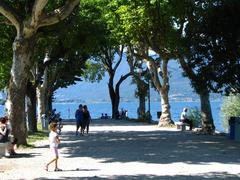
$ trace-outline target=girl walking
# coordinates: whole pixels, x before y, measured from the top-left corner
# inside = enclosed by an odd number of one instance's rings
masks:
[[[58,160],[59,156],[58,149],[58,144],[60,144],[60,140],[58,135],[57,132],[57,123],[55,122],[51,122],[49,126],[50,130],[49,136],[50,150],[52,159],[46,164],[45,169],[47,171],[48,171],[48,167],[50,164],[55,162],[55,167],[54,171],[62,171],[62,169],[59,169],[58,166]]]

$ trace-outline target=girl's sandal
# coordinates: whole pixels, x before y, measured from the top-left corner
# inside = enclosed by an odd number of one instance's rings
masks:
[[[47,171],[48,171],[48,167],[47,165],[43,168]]]
[[[53,171],[62,171],[62,169],[57,168]]]

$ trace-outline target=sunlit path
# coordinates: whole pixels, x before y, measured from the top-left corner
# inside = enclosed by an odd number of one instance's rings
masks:
[[[240,143],[229,140],[223,136],[210,136],[196,135],[189,132],[180,132],[175,129],[159,129],[154,125],[150,125],[139,123],[133,123],[126,121],[106,120],[104,121],[96,121],[90,128],[90,134],[87,136],[75,136],[75,125],[65,125],[62,134],[62,143],[60,149],[61,155],[59,165],[63,170],[63,172],[53,172],[53,167],[50,167],[50,172],[43,171],[44,164],[48,159],[48,150],[47,141],[39,143],[37,148],[31,149],[24,153],[22,158],[8,159],[1,159],[0,164],[2,168],[4,163],[8,163],[10,167],[4,169],[4,173],[0,171],[0,175],[5,179],[63,179],[155,179],[215,179],[240,179]]]

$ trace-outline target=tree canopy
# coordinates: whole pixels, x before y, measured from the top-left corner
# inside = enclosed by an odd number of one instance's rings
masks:
[[[240,33],[240,23],[238,20],[240,7],[240,3],[236,0],[228,1],[224,0],[218,1],[213,1],[208,0],[200,2],[196,1],[193,7],[192,5],[191,14],[188,15],[189,21],[186,27],[186,43],[189,50],[188,59],[188,63],[200,77],[207,79],[209,89],[215,92],[239,92],[239,85],[240,74],[239,70],[240,40],[239,31]]]

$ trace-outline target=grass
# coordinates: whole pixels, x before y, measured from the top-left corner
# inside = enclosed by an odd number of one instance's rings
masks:
[[[27,139],[28,145],[26,146],[30,147],[34,147],[34,143],[41,140],[46,140],[48,137],[48,132],[44,131],[40,131],[33,133],[29,133]]]
[[[35,147],[34,143],[38,141],[45,140],[48,138],[48,131],[46,131],[42,130],[42,128],[41,123],[38,123],[37,127],[38,131],[33,133],[29,132],[28,131],[28,135],[27,140],[28,144],[24,146],[21,147],[25,148],[33,148]]]

